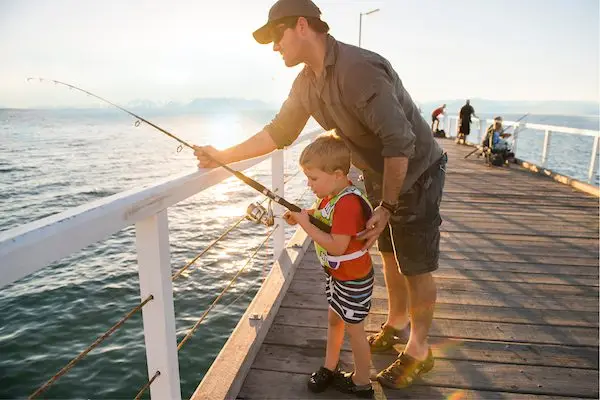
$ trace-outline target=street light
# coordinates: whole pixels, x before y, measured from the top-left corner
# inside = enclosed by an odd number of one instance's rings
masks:
[[[372,14],[381,10],[379,8],[366,12],[362,13],[362,12],[360,13],[359,24],[359,36],[358,47],[361,47],[361,41],[362,23],[362,19],[363,15],[367,15]]]

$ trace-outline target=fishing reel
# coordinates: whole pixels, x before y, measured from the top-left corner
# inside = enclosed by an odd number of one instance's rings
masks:
[[[258,202],[250,204],[247,209],[246,218],[247,219],[256,223],[257,224],[262,224],[269,227],[274,225],[274,216],[272,206],[272,201],[269,201],[267,209]]]

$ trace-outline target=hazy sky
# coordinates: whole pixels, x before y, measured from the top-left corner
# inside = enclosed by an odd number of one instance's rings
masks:
[[[273,0],[147,0],[143,1],[111,0],[0,0],[0,106],[24,107],[98,104],[84,95],[51,85],[25,82],[28,76],[40,76],[70,82],[122,104],[137,99],[188,101],[197,97],[239,97],[259,99],[278,105],[286,96],[299,67],[288,69],[270,46],[257,44],[250,34],[264,23]],[[380,7],[379,12],[363,17],[362,46],[378,52],[391,61],[413,97],[419,101],[476,97],[504,100],[599,100],[599,0],[322,0],[316,2],[336,39],[357,45],[359,13]]]

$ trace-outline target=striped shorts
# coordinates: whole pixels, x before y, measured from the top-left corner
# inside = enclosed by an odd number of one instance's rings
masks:
[[[363,278],[357,280],[347,281],[341,281],[337,280],[330,275],[327,277],[326,286],[326,295],[330,308],[337,314],[347,323],[354,324],[359,323],[365,319],[369,312],[371,305],[374,281],[374,273],[372,268],[370,273]]]

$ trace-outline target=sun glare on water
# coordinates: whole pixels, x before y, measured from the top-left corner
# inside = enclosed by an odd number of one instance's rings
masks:
[[[251,135],[251,133],[244,130],[241,117],[234,115],[222,115],[211,119],[206,125],[207,132],[207,143],[220,150],[224,149],[239,143],[245,138]]]

